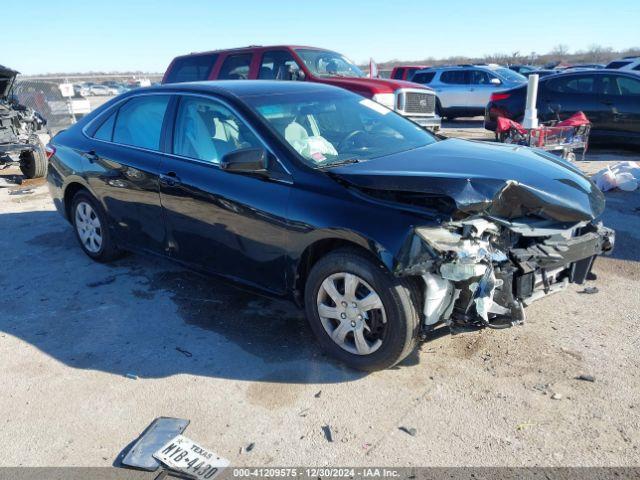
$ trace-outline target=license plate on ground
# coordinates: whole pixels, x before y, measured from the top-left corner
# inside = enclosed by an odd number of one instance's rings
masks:
[[[184,473],[197,479],[204,479],[209,480],[214,478],[229,465],[229,461],[206,449],[182,435],[178,435],[161,447],[153,456],[170,469]]]

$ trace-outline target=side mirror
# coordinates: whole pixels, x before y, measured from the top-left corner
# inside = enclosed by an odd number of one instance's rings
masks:
[[[490,81],[491,84],[494,85],[500,85],[503,83],[497,78],[491,78]]]
[[[268,156],[267,151],[261,148],[245,148],[225,154],[222,158],[220,164],[221,169],[230,172],[266,174],[268,166]]]

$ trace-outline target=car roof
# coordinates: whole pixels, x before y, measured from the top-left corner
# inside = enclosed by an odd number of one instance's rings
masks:
[[[340,88],[324,84],[312,82],[300,82],[269,80],[220,80],[216,81],[207,81],[176,83],[169,83],[152,87],[146,87],[143,91],[162,91],[185,92],[210,93],[224,95],[232,95],[240,98],[254,96],[287,94],[298,93],[309,93],[327,91],[336,91],[345,92],[345,90]]]
[[[177,56],[177,58],[210,54],[217,54],[229,52],[243,52],[259,50],[276,49],[298,49],[321,50],[326,50],[331,51],[333,50],[318,47],[282,44],[280,45],[270,45],[266,46],[260,45],[253,45],[242,47],[238,47],[226,49],[221,49],[197,52],[193,52],[186,54]]]
[[[591,69],[561,70],[556,73],[540,78],[540,82],[561,77],[565,78],[565,77],[589,74],[602,75],[611,74],[624,75],[622,76],[640,77],[640,72],[636,72],[628,70],[612,69],[600,69],[594,68]]]
[[[425,71],[451,70],[456,70],[479,69],[484,69],[488,70],[493,71],[500,68],[508,68],[497,64],[486,65],[472,64],[467,65],[444,65],[431,67],[423,69]]]

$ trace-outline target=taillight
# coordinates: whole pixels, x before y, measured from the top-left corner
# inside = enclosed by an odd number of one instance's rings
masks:
[[[48,144],[47,144],[44,149],[45,149],[45,153],[48,161],[48,159],[49,159],[55,154],[56,150],[52,145]]]
[[[497,93],[492,93],[490,97],[490,101],[497,101],[504,100],[510,97],[511,95],[510,93],[502,92],[495,92]]]

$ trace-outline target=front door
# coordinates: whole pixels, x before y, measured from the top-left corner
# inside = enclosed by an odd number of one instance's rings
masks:
[[[488,103],[492,93],[499,89],[500,85],[498,84],[491,83],[492,79],[500,80],[497,77],[490,73],[482,70],[471,70],[468,72],[470,81],[469,86],[468,102],[467,106],[473,110],[483,111]]]
[[[270,177],[256,176],[225,171],[219,168],[221,158],[227,153],[244,148],[263,148],[261,141],[231,109],[215,99],[186,95],[181,97],[176,109],[175,126],[170,148],[172,156],[163,161],[160,192],[168,234],[168,247],[175,258],[190,265],[278,293],[284,293],[287,231],[286,213],[291,185],[280,176],[276,179],[275,170],[279,170],[277,162],[273,160],[274,175]]]

